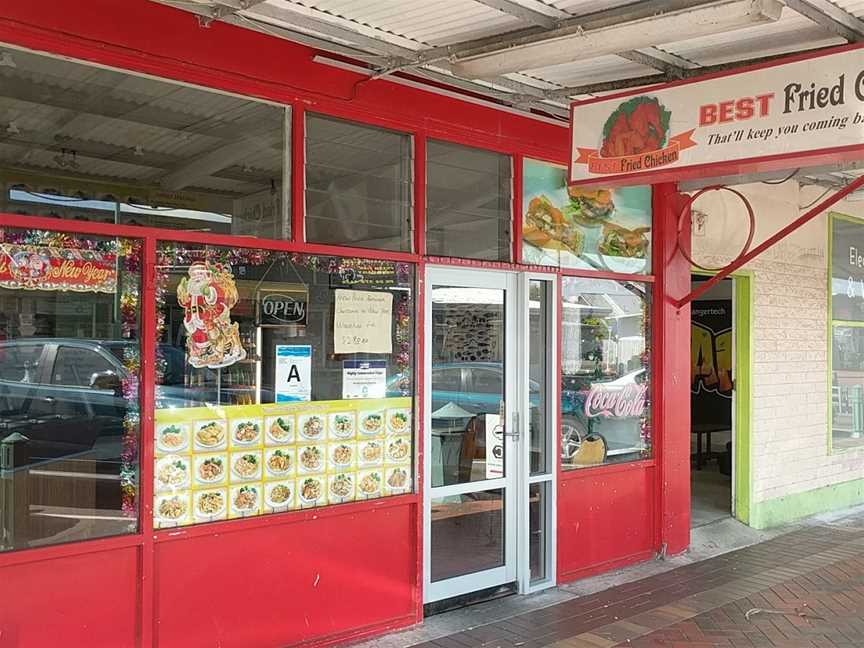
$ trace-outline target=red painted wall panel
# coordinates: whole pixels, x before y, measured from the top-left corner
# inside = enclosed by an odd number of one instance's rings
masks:
[[[656,473],[653,466],[607,467],[587,470],[575,475],[562,473],[563,478],[559,480],[558,505],[558,572],[560,581],[567,581],[647,553],[653,551],[655,490],[654,483]]]
[[[158,542],[156,546],[156,646],[161,647],[277,648],[375,625],[406,624],[406,617],[415,618],[417,587],[414,503],[338,516],[329,516],[228,533]]]
[[[52,648],[58,646],[86,646],[90,648],[130,648],[136,645],[138,592],[138,546],[120,549],[11,565],[0,569],[0,648]]]

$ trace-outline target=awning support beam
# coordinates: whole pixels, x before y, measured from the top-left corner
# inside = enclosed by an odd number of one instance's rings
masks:
[[[860,176],[828,198],[824,200],[745,254],[736,259],[708,280],[702,283],[683,298],[676,301],[675,305],[679,310],[702,295],[722,280],[801,227],[850,194],[864,186],[864,176]]]

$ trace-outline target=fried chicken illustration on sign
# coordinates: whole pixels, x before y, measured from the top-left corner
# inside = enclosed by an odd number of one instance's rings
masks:
[[[611,114],[604,127],[604,136],[600,152],[601,157],[619,157],[644,153],[661,149],[666,142],[669,126],[670,112],[665,109],[656,98],[640,96],[621,104],[616,111]]]
[[[187,277],[182,278],[177,288],[178,302],[185,310],[183,323],[187,333],[187,351],[189,364],[196,368],[208,367],[214,369],[228,366],[247,357],[241,342],[238,323],[231,321],[231,310],[240,299],[231,270],[205,262],[196,262],[190,266]]]

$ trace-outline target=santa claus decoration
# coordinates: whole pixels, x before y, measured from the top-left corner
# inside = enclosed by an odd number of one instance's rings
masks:
[[[207,367],[213,369],[229,366],[245,358],[246,352],[241,343],[238,323],[231,321],[231,310],[240,300],[231,270],[206,262],[195,262],[189,268],[187,277],[182,278],[177,288],[178,303],[184,308],[184,324],[187,334],[187,354],[189,364],[197,369]]]

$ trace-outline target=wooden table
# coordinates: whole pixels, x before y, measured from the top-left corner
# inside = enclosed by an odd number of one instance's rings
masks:
[[[723,432],[731,433],[729,426],[714,424],[706,424],[693,424],[691,427],[691,434],[697,434],[696,469],[701,470],[703,463],[703,448],[702,439],[703,435],[707,436],[707,452],[704,461],[713,458],[711,447],[711,437],[712,433]]]

